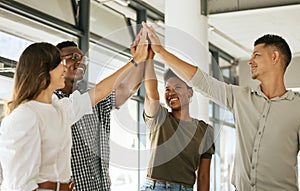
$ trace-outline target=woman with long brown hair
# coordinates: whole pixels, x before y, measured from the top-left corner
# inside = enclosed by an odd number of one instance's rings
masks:
[[[59,50],[51,44],[42,42],[32,44],[25,49],[18,62],[14,79],[14,86],[12,100],[7,103],[7,116],[2,120],[0,131],[0,161],[3,171],[3,181],[1,187],[2,191],[11,191],[48,190],[60,190],[67,191],[72,190],[70,159],[71,153],[71,125],[81,118],[85,114],[92,112],[92,105],[94,105],[109,95],[135,65],[130,61],[110,76],[100,82],[86,93],[80,94],[77,90],[67,98],[59,99],[55,96],[53,96],[53,92],[64,87],[64,74],[66,70],[66,63]],[[141,52],[147,52],[148,44],[140,44],[136,48],[133,60],[137,63],[142,63],[147,55]]]

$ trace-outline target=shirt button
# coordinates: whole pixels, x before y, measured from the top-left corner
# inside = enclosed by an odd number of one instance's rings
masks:
[[[250,185],[253,187],[256,185],[253,183]]]
[[[263,118],[265,118],[265,115],[263,115]]]
[[[254,149],[254,152],[257,152],[257,149]]]
[[[257,133],[260,135],[261,135],[261,132]]]
[[[255,169],[255,166],[252,166],[252,169]]]

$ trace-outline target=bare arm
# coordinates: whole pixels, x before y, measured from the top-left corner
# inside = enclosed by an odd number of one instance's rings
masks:
[[[182,60],[177,57],[166,50],[164,48],[161,44],[159,39],[155,31],[152,27],[147,26],[147,24],[143,22],[143,28],[147,30],[148,36],[151,42],[151,49],[165,61],[168,65],[175,73],[179,75],[179,77],[186,81],[186,82],[190,81],[196,72],[197,71],[197,67]]]
[[[127,101],[138,89],[140,87],[143,76],[144,70],[144,63],[140,63],[137,67],[134,67],[131,69],[130,70],[125,78],[119,85],[116,89],[116,107],[119,107]]]
[[[200,161],[200,163],[198,167],[197,174],[197,191],[209,191],[210,185],[210,167],[211,159],[203,158],[201,158]]]
[[[153,57],[146,61],[145,67],[145,71],[144,82],[146,92],[144,104],[144,109],[147,116],[153,116],[157,113],[159,106],[159,100],[158,85],[156,76],[155,72],[154,67]],[[150,50],[150,58],[152,53],[153,54],[152,50]]]
[[[146,64],[142,63],[137,66],[138,67],[133,67],[130,71],[125,78],[116,89],[116,107],[118,107],[125,103],[126,100],[130,97],[137,91],[141,84],[143,78],[144,72],[144,67],[145,65]],[[138,46],[141,40],[142,41],[146,41],[146,31],[142,29],[136,37],[136,38],[131,47],[131,52],[133,56],[134,57],[140,54],[144,54],[148,52],[142,52],[138,50]],[[143,55],[146,56],[148,55]]]
[[[122,67],[114,73],[97,84],[94,88],[89,90],[89,94],[91,99],[92,105],[96,104],[106,97],[111,94],[111,92],[115,89],[121,88],[121,89],[125,87],[122,85],[120,85],[123,81],[128,75],[130,71],[141,70],[140,66],[136,68],[135,67],[132,62],[128,62],[127,64]],[[147,35],[145,31],[138,37],[140,38],[136,47],[135,53],[134,56],[134,61],[140,65],[145,61],[147,57],[148,45],[146,42]],[[137,89],[138,86],[136,82],[131,81],[132,85],[129,86],[131,87],[126,87],[127,91],[123,97],[123,101],[121,100],[118,104],[124,103],[126,99],[130,96],[131,92],[131,89]],[[133,79],[130,76],[129,81]]]

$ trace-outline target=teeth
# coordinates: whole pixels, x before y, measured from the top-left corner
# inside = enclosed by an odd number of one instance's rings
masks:
[[[171,97],[170,102],[174,101],[177,101],[179,99],[177,98],[172,98]]]

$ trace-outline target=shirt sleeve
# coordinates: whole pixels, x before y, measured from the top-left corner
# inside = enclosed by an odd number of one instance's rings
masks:
[[[116,93],[114,89],[113,91],[110,95],[109,97],[110,99],[111,106],[111,110],[114,109],[119,109],[119,107],[116,107]]]
[[[146,114],[144,110],[143,114],[143,118],[145,123],[147,127],[151,129],[153,128],[157,128],[161,126],[165,120],[166,116],[168,113],[167,109],[163,107],[160,105],[158,110],[156,114],[152,117],[151,117],[147,115]]]
[[[196,90],[200,91],[201,94],[209,98],[213,101],[221,106],[226,108],[230,110],[231,112],[233,109],[233,90],[232,85],[229,85],[224,82],[220,81],[216,79],[204,72],[202,72],[198,67],[198,69],[193,77],[189,83],[188,81],[188,85],[195,87]]]
[[[37,118],[35,112],[28,108],[21,105],[2,122],[0,130],[0,162],[2,167],[3,175],[2,190],[19,191],[26,191],[33,190],[37,188],[37,178],[39,173],[39,169],[41,161],[41,141]]]
[[[110,112],[114,109],[120,109],[116,107],[116,99],[115,92],[114,90],[111,94],[97,104],[97,105],[99,108],[101,112]]]
[[[93,114],[91,101],[88,92],[82,94],[78,91],[74,91],[69,97],[70,98],[63,98],[57,101],[59,105],[59,106],[63,112],[63,115],[66,115],[66,120],[67,126],[70,126],[79,120],[83,115],[88,114]]]
[[[211,158],[213,153],[215,153],[214,136],[214,130],[212,126],[208,124],[207,123],[207,127],[204,135],[201,142],[199,150],[199,153],[201,153],[201,158]]]

